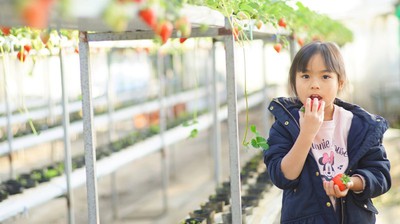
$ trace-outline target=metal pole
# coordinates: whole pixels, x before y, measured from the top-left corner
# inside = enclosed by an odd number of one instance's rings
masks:
[[[111,71],[111,60],[113,49],[111,49],[107,54],[107,65],[108,69],[107,84],[106,94],[108,105],[107,103],[108,109],[108,117],[109,121],[108,126],[108,138],[109,142],[113,142],[115,135],[115,131],[113,123],[113,119],[114,107],[113,108],[114,103],[113,82]]]
[[[216,49],[215,44],[217,40],[213,39],[212,44],[211,52],[212,56],[211,61],[212,59],[212,95],[211,100],[213,116],[213,126],[212,131],[213,133],[212,138],[214,157],[214,175],[216,186],[218,186],[221,182],[221,137],[220,124],[218,115],[219,105],[218,79],[216,69]]]
[[[230,177],[231,193],[231,197],[232,207],[231,205],[232,220],[233,224],[242,223],[241,200],[240,168],[239,151],[239,145],[238,122],[237,99],[235,67],[234,35],[228,35],[224,37],[224,41],[226,50],[225,54],[226,56],[226,68],[227,90],[228,121],[229,155],[230,153]],[[231,30],[231,25],[226,17],[225,24],[225,28]]]
[[[114,104],[113,85],[113,81],[111,71],[111,60],[113,49],[111,49],[107,54],[107,65],[108,69],[107,84],[107,88],[106,93],[108,105],[108,138],[110,144],[114,139],[115,135],[115,131],[113,123]],[[111,180],[111,188],[112,212],[112,216],[114,220],[118,219],[119,216],[118,211],[118,196],[117,191],[116,172],[113,172],[109,175],[111,175],[110,182]]]
[[[269,121],[269,115],[270,117],[268,110],[266,109],[268,106],[268,100],[269,102],[268,95],[267,75],[266,67],[267,65],[267,59],[265,47],[265,42],[263,39],[262,44],[262,63],[263,90],[264,99],[262,102],[262,110],[264,113],[264,114],[263,118],[265,127],[264,130],[267,137],[268,133],[268,129],[270,126]]]
[[[7,120],[6,126],[7,130],[7,142],[9,150],[8,159],[9,157],[9,167],[10,165],[9,173],[9,177],[10,179],[14,178],[14,172],[12,154],[13,136],[11,118],[12,120],[12,115],[10,105],[10,101],[9,97],[7,84],[8,82],[8,64],[9,62],[5,52],[1,52],[2,54],[3,60],[3,70],[4,90],[4,94],[6,110]]]
[[[82,99],[83,119],[83,131],[85,155],[86,177],[87,194],[88,208],[88,224],[99,224],[99,213],[97,192],[96,169],[95,170],[96,165],[95,134],[93,124],[93,115],[92,94],[91,83],[89,53],[89,44],[87,38],[87,32],[79,32],[79,47],[81,82]]]
[[[289,37],[289,44],[290,56],[291,62],[292,62],[296,53],[296,48],[295,39],[293,37]]]
[[[166,146],[165,141],[166,121],[165,94],[165,77],[163,73],[164,71],[164,59],[160,51],[158,51],[157,58],[157,67],[159,82],[159,97],[160,111],[159,118],[161,145],[161,156],[162,176],[163,198],[163,212],[167,212],[168,208],[168,198],[167,191],[169,183],[169,160],[168,149]]]
[[[59,55],[60,65],[62,97],[63,118],[64,144],[64,171],[66,175],[67,191],[66,200],[67,198],[68,218],[68,224],[75,224],[74,213],[74,205],[72,188],[71,183],[72,161],[69,129],[69,125],[70,121],[69,119],[68,98],[66,80],[64,72],[63,57],[62,46],[60,46]]]

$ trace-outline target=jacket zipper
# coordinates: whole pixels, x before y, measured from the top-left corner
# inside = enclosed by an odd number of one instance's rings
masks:
[[[344,224],[344,215],[345,217],[344,211],[344,207],[343,198],[340,199],[341,205],[341,224]]]

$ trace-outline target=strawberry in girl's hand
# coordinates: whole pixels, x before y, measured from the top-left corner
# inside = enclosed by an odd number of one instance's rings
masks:
[[[345,174],[340,173],[338,174],[332,179],[334,183],[334,184],[338,186],[340,190],[341,191],[345,190],[347,187],[347,183],[349,183],[351,181],[349,176]]]

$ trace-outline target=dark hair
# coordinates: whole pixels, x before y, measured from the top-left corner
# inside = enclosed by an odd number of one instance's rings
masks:
[[[289,75],[289,82],[291,89],[295,95],[297,95],[296,82],[296,72],[305,72],[308,64],[310,60],[313,56],[317,54],[321,54],[328,71],[336,73],[338,76],[338,81],[343,81],[343,84],[347,79],[343,58],[337,45],[331,42],[327,42],[315,41],[316,42],[311,42],[303,46],[297,53],[294,58],[290,68]]]

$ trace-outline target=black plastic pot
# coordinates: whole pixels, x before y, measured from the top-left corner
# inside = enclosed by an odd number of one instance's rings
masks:
[[[206,224],[206,219],[202,218],[188,218],[184,220],[179,224]]]
[[[5,189],[4,190],[0,184],[0,202],[6,199],[7,199],[9,194],[8,193]]]
[[[36,187],[38,183],[38,181],[34,180],[31,176],[31,174],[21,174],[17,179],[22,186],[26,189]]]
[[[12,195],[22,193],[23,189],[23,187],[17,180],[11,179],[3,183],[4,189],[9,193],[7,194]]]
[[[215,211],[213,210],[205,209],[202,209],[198,210],[194,210],[194,211],[189,213],[189,216],[192,218],[203,218],[207,220],[207,224],[213,224],[214,222]]]

